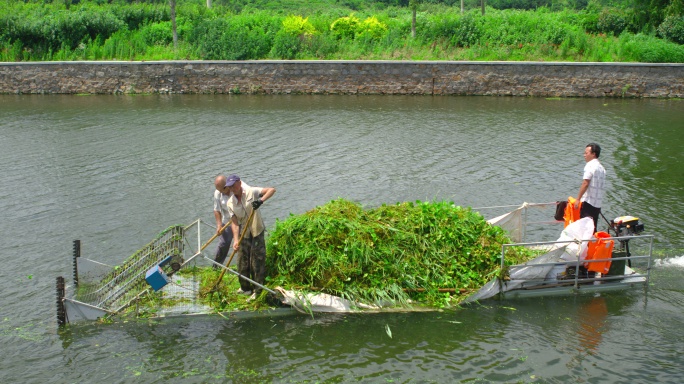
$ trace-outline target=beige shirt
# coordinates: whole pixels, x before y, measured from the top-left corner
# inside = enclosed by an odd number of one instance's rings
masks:
[[[240,203],[234,194],[228,200],[227,207],[231,214],[237,218],[238,224],[242,229],[253,209],[251,203],[259,198],[263,188],[259,187],[251,187],[242,181],[242,194]],[[260,213],[260,209],[257,209],[254,214],[250,228],[250,232],[253,237],[257,236],[263,232],[265,228],[262,217]]]

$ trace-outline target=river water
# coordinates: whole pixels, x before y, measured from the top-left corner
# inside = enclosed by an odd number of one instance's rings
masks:
[[[172,382],[195,383],[302,383],[347,382],[384,383],[506,382],[679,383],[684,379],[684,155],[684,103],[680,100],[561,99],[479,97],[381,96],[254,96],[238,95],[54,96],[0,95],[0,306],[0,383]],[[237,173],[250,185],[277,187],[277,194],[262,207],[268,228],[291,213],[298,214],[342,196],[369,206],[415,200],[449,200],[465,206],[480,207],[563,200],[578,193],[586,143],[596,141],[604,147],[600,158],[609,175],[609,187],[603,209],[606,216],[637,215],[655,238],[655,259],[649,288],[611,294],[490,302],[442,312],[310,316],[290,313],[270,316],[192,316],[122,322],[73,324],[63,330],[56,326],[55,277],[71,278],[71,240],[81,239],[83,256],[115,266],[171,224],[188,224],[198,217],[213,223],[211,208],[214,176],[219,173]],[[561,228],[542,230],[545,240],[556,240]]]

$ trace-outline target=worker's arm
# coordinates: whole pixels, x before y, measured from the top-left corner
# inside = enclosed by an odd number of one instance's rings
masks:
[[[222,224],[222,217],[221,212],[217,211],[213,211],[214,213],[216,223],[217,233],[218,234],[222,233],[221,232]]]
[[[262,189],[262,194],[260,198],[262,201],[263,203],[276,193],[276,189],[272,187],[267,187]]]
[[[239,226],[238,221],[236,216],[231,217],[231,229],[233,233],[233,247],[236,252],[239,248],[239,238],[240,240],[239,233]]]
[[[262,188],[262,189],[258,199],[254,200],[251,204],[252,204],[252,208],[256,210],[257,209],[262,205],[264,201],[268,200],[275,192],[275,188],[270,187]]]
[[[584,179],[580,187],[579,193],[576,201],[575,202],[575,208],[577,208],[579,206],[581,197],[585,194],[589,186],[590,180],[586,179]]]

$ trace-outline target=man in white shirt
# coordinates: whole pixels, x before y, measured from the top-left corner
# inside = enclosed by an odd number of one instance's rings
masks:
[[[585,147],[584,156],[586,163],[583,174],[583,179],[575,205],[577,206],[581,200],[580,218],[588,217],[592,217],[594,224],[594,233],[597,230],[598,218],[601,211],[602,201],[605,191],[605,181],[606,173],[604,168],[598,160],[601,150],[600,146],[595,143],[590,143]]]
[[[227,206],[229,198],[231,197],[231,188],[226,186],[226,176],[220,175],[215,178],[215,189],[213,197],[213,208],[217,231],[219,238],[219,243],[216,251],[214,260],[218,263],[223,264],[231,247],[230,246],[233,239],[233,233],[230,228],[226,228],[223,232],[219,232],[223,226],[231,221],[231,215]]]

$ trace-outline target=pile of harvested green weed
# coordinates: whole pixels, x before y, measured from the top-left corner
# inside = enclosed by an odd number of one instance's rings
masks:
[[[500,269],[502,244],[511,242],[501,228],[488,224],[480,214],[447,202],[428,202],[402,203],[365,210],[358,204],[340,198],[301,215],[292,215],[286,220],[277,222],[267,241],[267,272],[269,285],[279,285],[289,289],[320,291],[367,303],[391,303],[395,305],[406,305],[409,299],[432,306],[444,306],[457,303],[469,292],[479,288],[497,274]],[[519,248],[512,248],[506,256],[507,263],[515,263],[529,259],[533,256]]]

